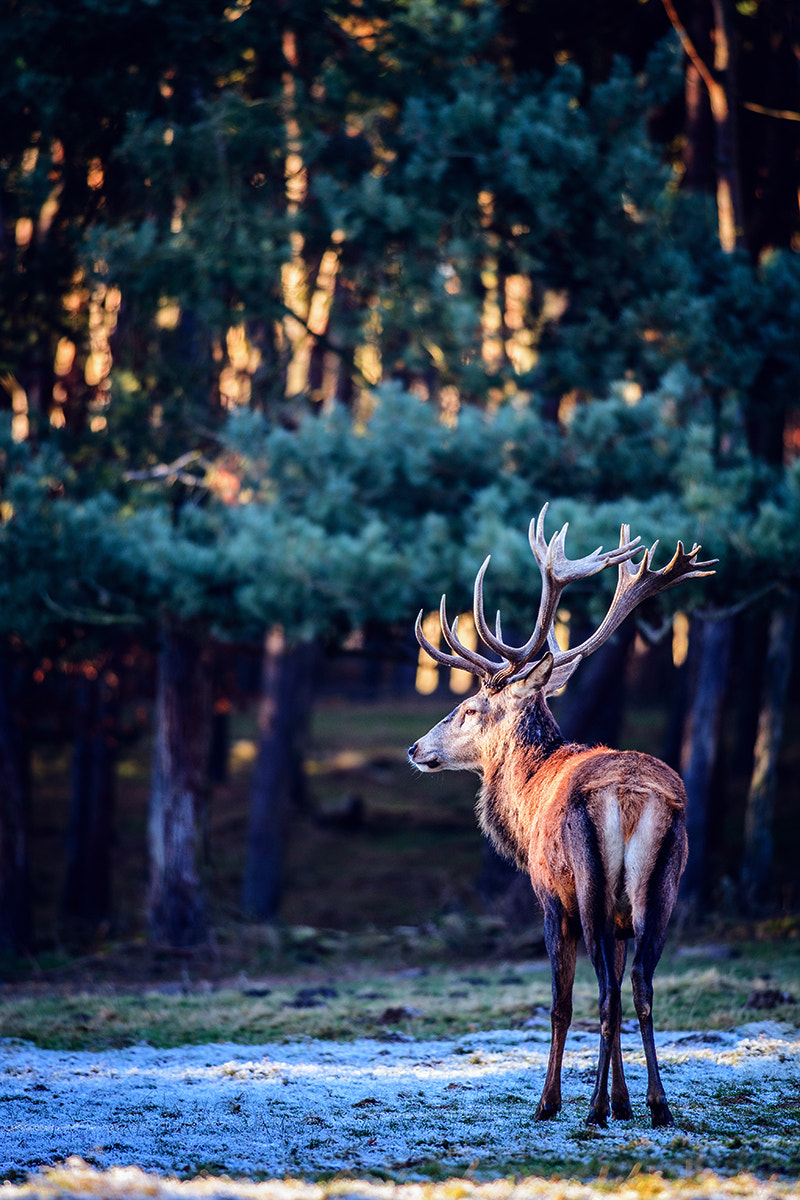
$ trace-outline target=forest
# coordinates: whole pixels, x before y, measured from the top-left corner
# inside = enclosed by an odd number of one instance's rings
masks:
[[[357,703],[367,724],[372,702],[413,714],[420,735],[462,684],[418,657],[413,621],[447,594],[451,612],[469,613],[474,572],[491,552],[490,604],[524,641],[537,611],[538,581],[526,538],[527,522],[549,501],[548,535],[568,520],[571,554],[614,545],[625,522],[667,562],[678,539],[719,561],[714,574],[647,602],[555,703],[567,736],[612,744],[641,711],[658,712],[655,751],[682,771],[692,854],[681,893],[686,922],[718,912],[791,924],[800,908],[796,864],[800,824],[800,684],[796,647],[800,541],[800,13],[790,0],[77,0],[2,0],[0,17],[0,529],[0,953],[21,959],[55,943],[87,947],[118,935],[121,760],[146,756],[140,827],[148,865],[129,934],[173,949],[207,944],[221,908],[206,870],[212,807],[243,721],[253,746],[226,919],[249,924],[282,920],[292,830],[310,818],[309,729],[321,698]],[[559,616],[562,637],[578,642],[601,621],[610,596],[605,576],[570,588]],[[52,805],[66,815],[44,863],[31,850]],[[57,897],[43,918],[40,893],[44,874],[57,876]],[[64,766],[55,783],[45,768],[57,753]],[[410,786],[402,731],[400,787]],[[327,886],[348,890],[346,870]]]

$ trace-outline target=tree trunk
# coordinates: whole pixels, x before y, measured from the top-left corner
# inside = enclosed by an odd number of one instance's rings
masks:
[[[792,651],[797,615],[798,598],[796,593],[787,593],[772,611],[769,627],[766,669],[754,751],[753,768],[745,813],[745,843],[741,882],[743,904],[747,912],[754,913],[768,900],[773,858],[773,818],[778,760],[781,745],[786,698],[793,660]]]
[[[211,704],[210,672],[203,649],[196,639],[174,628],[165,628],[159,657],[152,790],[149,826],[150,882],[148,906],[149,937],[153,943],[177,947],[198,945],[207,939],[208,927],[198,868],[198,816],[204,806],[210,734]]]
[[[111,919],[111,858],[118,730],[118,679],[112,670],[104,670],[95,678],[79,677],[75,693],[75,732],[72,767],[72,798],[67,840],[67,863],[62,905],[63,916],[80,936],[91,935]]]
[[[583,664],[581,669],[567,686],[564,696],[556,702],[556,716],[562,732],[569,740],[584,743],[602,743],[612,746],[617,744],[624,715],[626,668],[636,634],[635,622],[629,621],[603,646]],[[578,641],[581,637],[579,632],[573,640]]]
[[[712,0],[714,19],[714,65],[719,91],[711,91],[711,105],[716,127],[717,189],[717,205],[719,236],[723,250],[730,252],[745,245],[744,228],[745,224],[742,195],[737,124],[739,104],[738,87],[738,48],[729,0]]]
[[[303,769],[303,744],[311,703],[314,650],[308,643],[288,651],[282,629],[274,628],[265,640],[259,719],[260,736],[258,754],[252,781],[242,905],[244,915],[251,920],[270,921],[277,915],[283,887],[286,829],[290,799],[301,805],[305,803],[305,781]]]
[[[701,126],[693,127],[695,118],[702,122],[702,107],[696,94],[697,78],[701,78],[707,90],[715,132],[714,145],[719,243],[727,254],[744,245],[744,220],[737,134],[738,90],[735,33],[729,0],[696,0],[690,18],[688,31],[682,23],[672,0],[661,0],[684,48],[691,66],[686,79],[689,135],[698,134]],[[695,181],[705,176],[700,162],[690,159],[691,176]],[[713,48],[713,62],[709,62],[700,47]],[[702,142],[696,138],[691,150],[703,152]]]
[[[231,707],[230,702],[223,698],[216,701],[213,706],[208,765],[208,776],[211,783],[223,784],[228,781],[229,755],[230,751],[230,715]]]
[[[28,776],[23,738],[16,717],[18,698],[15,694],[15,669],[6,655],[0,655],[0,955],[24,953],[31,945],[31,922],[27,820]]]
[[[685,80],[686,121],[683,160],[685,170],[683,184],[689,191],[713,195],[715,189],[714,150],[715,132],[708,91],[696,63],[690,58],[686,61]],[[686,22],[688,34],[700,58],[705,62],[711,61],[713,54],[711,43],[711,29],[713,22],[709,0],[701,0],[686,11]]]
[[[680,895],[689,916],[697,916],[706,897],[710,794],[712,777],[717,756],[724,696],[727,680],[733,625],[732,618],[715,621],[696,618],[692,622],[690,645],[691,666],[690,703],[681,750],[680,766],[687,794],[687,832],[689,840],[689,861],[682,881]]]

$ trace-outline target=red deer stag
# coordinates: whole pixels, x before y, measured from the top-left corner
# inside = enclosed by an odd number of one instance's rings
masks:
[[[581,931],[598,978],[601,1037],[597,1073],[587,1123],[606,1126],[609,1110],[608,1076],[611,1070],[611,1114],[621,1119],[632,1117],[620,1050],[621,988],[629,939],[633,937],[632,988],[648,1069],[647,1099],[654,1127],[674,1124],[658,1070],[652,1023],[653,974],[660,957],[687,854],[684,787],[678,775],[664,763],[644,753],[568,744],[551,714],[545,698],[564,685],[581,660],[601,646],[640,602],[682,581],[711,574],[712,562],[697,562],[698,544],[686,554],[680,541],[670,563],[658,571],[651,568],[655,544],[637,566],[630,561],[642,548],[623,525],[618,548],[569,561],[564,551],[567,524],[547,542],[543,536],[547,504],[530,526],[529,541],[543,580],[537,623],[527,643],[518,647],[503,642],[499,614],[493,634],[484,616],[483,583],[489,559],[479,568],[474,587],[474,620],[485,646],[503,661],[497,662],[464,646],[457,637],[457,619],[449,626],[443,595],[440,607],[441,629],[452,654],[441,652],[425,638],[418,616],[415,635],[426,652],[439,663],[471,672],[481,680],[481,687],[409,749],[410,762],[421,771],[472,770],[482,778],[476,809],[480,825],[499,851],[529,873],[544,914],[545,939],[552,972],[551,1046],[546,1079],[535,1117],[540,1120],[554,1117],[561,1108],[561,1063],[571,1016],[577,941]],[[554,633],[554,618],[565,585],[593,575],[613,564],[618,566],[618,583],[609,611],[595,633],[579,645],[561,651]]]

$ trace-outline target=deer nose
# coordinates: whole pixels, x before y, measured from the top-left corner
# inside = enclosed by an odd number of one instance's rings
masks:
[[[413,760],[418,744],[416,741],[412,746],[410,746],[407,753],[409,758]]]

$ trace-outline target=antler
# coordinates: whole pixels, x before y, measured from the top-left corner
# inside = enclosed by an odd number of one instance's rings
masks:
[[[683,543],[679,540],[672,560],[657,572],[650,568],[658,541],[645,551],[642,561],[636,565],[627,560],[620,561],[616,591],[606,616],[596,631],[581,644],[567,650],[554,653],[556,667],[560,667],[592,652],[602,645],[633,610],[644,600],[687,580],[715,574],[711,567],[720,560],[696,561],[701,548],[696,542],[688,553],[684,551]],[[620,546],[628,542],[631,527],[624,524],[621,528]]]
[[[477,629],[486,645],[505,660],[507,665],[492,678],[492,687],[497,688],[508,682],[540,652],[546,642],[554,653],[558,651],[553,625],[561,594],[569,583],[594,575],[607,567],[630,559],[638,551],[640,538],[620,542],[619,547],[605,552],[599,547],[589,555],[577,560],[568,559],[565,552],[565,540],[568,527],[568,522],[546,542],[544,535],[544,521],[549,506],[546,502],[536,519],[532,519],[529,526],[529,543],[540,570],[542,581],[542,591],[536,625],[530,639],[523,646],[513,647],[504,643],[501,638],[499,612],[496,618],[496,636],[491,633],[484,616],[483,595],[483,580],[489,560],[485,561],[476,579],[474,598],[474,614]]]
[[[434,646],[425,636],[422,630],[423,609],[418,615],[415,626],[415,632],[418,642],[435,661],[447,666],[467,671],[488,682],[492,679],[502,665],[492,661],[462,645],[457,638],[458,617],[454,620],[452,629],[448,622],[446,612],[446,596],[442,594],[439,611],[440,623],[445,640],[455,654],[444,653]],[[488,565],[488,557],[483,565],[482,570]]]
[[[671,563],[657,572],[650,565],[658,542],[646,550],[638,567],[630,561],[640,548],[640,536],[630,540],[630,526],[622,525],[619,547],[604,552],[601,547],[583,558],[570,561],[565,552],[566,524],[546,542],[544,535],[544,522],[548,507],[546,503],[529,527],[529,542],[542,577],[542,591],[535,629],[523,646],[512,646],[503,641],[499,611],[496,616],[495,633],[489,628],[484,611],[483,582],[490,559],[486,558],[475,578],[473,604],[476,628],[487,647],[502,659],[499,663],[465,647],[457,638],[457,617],[450,628],[446,613],[446,596],[442,596],[439,613],[444,638],[453,653],[446,653],[433,646],[422,632],[422,611],[418,616],[415,628],[417,640],[430,656],[444,665],[468,671],[483,680],[490,689],[496,690],[528,674],[528,666],[546,645],[553,656],[552,686],[561,686],[569,677],[581,659],[601,646],[635,607],[645,599],[684,580],[714,574],[710,569],[717,560],[696,562],[700,547],[696,543],[687,555],[679,541]],[[591,576],[612,565],[617,565],[619,572],[616,591],[607,615],[595,633],[579,645],[566,651],[559,650],[553,626],[561,594],[569,583]]]

